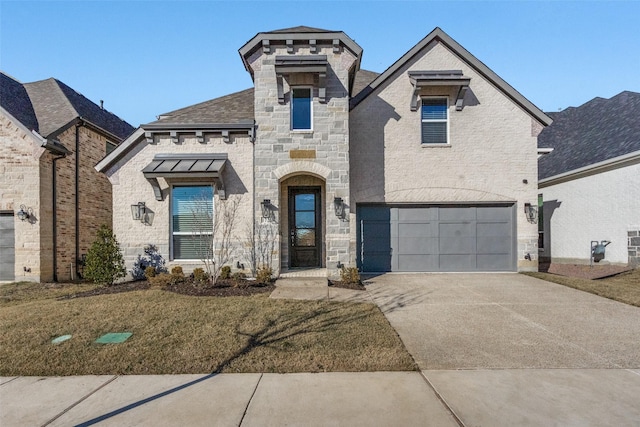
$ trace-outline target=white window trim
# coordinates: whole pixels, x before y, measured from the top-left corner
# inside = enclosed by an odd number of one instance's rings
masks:
[[[439,119],[422,119],[422,102],[420,108],[420,142],[422,147],[451,147],[450,130],[450,115],[449,111],[450,109],[449,96],[422,96],[421,101],[424,99],[444,99],[446,102],[446,111],[447,117],[445,120]],[[446,133],[447,143],[426,143],[422,141],[422,123],[441,123],[446,122]]]
[[[314,117],[314,87],[307,85],[296,85],[290,87],[290,131],[293,133],[313,133]],[[310,128],[306,129],[293,129],[293,91],[296,89],[310,89]]]
[[[208,186],[212,187],[213,203],[213,221],[215,221],[216,188],[214,184],[210,182],[184,182],[182,183],[170,184],[169,201],[169,247],[170,261],[191,262],[202,262],[202,259],[176,259],[174,255],[174,242],[173,235],[191,235],[194,233],[184,232],[173,232],[173,191],[174,187]],[[213,235],[213,223],[212,226],[212,232],[209,234]]]

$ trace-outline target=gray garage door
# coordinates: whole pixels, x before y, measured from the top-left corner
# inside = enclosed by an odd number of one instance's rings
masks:
[[[511,271],[515,270],[515,251],[514,206],[482,206],[414,206],[410,207],[378,206],[358,206],[357,212],[358,228],[358,265],[362,272],[416,272]]]
[[[0,213],[0,280],[5,281],[12,281],[15,279],[14,266],[15,257],[14,240],[14,217],[12,212],[8,213]]]

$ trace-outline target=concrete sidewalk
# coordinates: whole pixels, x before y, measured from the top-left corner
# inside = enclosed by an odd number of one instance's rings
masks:
[[[378,372],[368,373],[170,375],[162,376],[124,376],[34,377],[0,378],[0,426],[68,426],[72,425],[131,426],[149,425],[156,426],[379,426],[406,425],[458,426],[457,422],[419,372]]]

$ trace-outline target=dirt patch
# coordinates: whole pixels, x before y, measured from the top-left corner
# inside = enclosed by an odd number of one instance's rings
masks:
[[[76,298],[86,297],[109,294],[113,294],[149,289],[151,285],[146,281],[136,281],[134,282],[129,282],[108,286],[102,286],[89,290],[58,297],[58,300],[66,300]]]
[[[366,290],[366,289],[362,283],[349,283],[337,280],[328,280],[328,286],[331,287],[341,288],[355,290],[363,291]]]
[[[625,272],[633,270],[633,269],[627,266],[611,265],[595,265],[561,264],[551,263],[546,272],[558,275],[592,280],[605,278]]]

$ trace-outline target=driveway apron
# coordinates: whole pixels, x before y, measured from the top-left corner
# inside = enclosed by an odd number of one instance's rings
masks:
[[[476,274],[387,274],[366,279],[367,289],[398,333],[432,387],[465,425],[640,425],[640,308],[523,275],[506,273]]]

